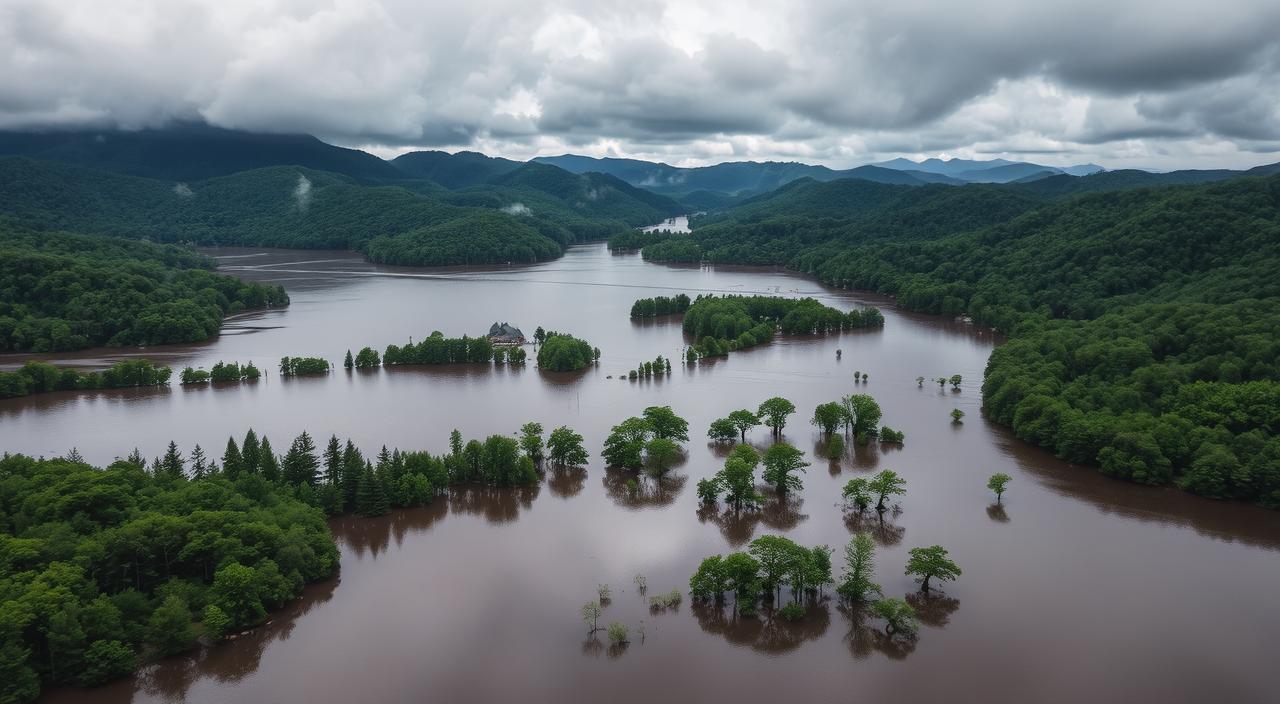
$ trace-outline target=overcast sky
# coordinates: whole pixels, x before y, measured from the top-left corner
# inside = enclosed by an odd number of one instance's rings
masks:
[[[387,156],[414,148],[470,149],[517,158],[566,152],[637,157],[690,165],[747,159],[796,160],[844,167],[896,156],[1004,157],[1060,165],[1092,161],[1110,167],[1238,167],[1280,161],[1280,0],[1081,0],[793,1],[529,0],[0,0],[0,129],[82,126],[137,128],[193,119],[228,128],[306,133]]]

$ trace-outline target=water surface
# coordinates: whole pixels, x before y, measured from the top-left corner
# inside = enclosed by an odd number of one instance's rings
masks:
[[[342,572],[254,632],[230,644],[150,666],[137,677],[91,691],[61,690],[45,697],[55,702],[152,702],[683,701],[1263,701],[1273,696],[1274,635],[1280,626],[1270,587],[1280,583],[1280,515],[1114,481],[1031,448],[981,417],[979,387],[984,364],[997,339],[975,326],[901,312],[879,298],[837,291],[782,271],[658,266],[590,244],[538,266],[485,270],[417,270],[374,267],[347,253],[216,250],[229,272],[287,286],[292,306],[232,319],[218,339],[198,346],[59,355],[55,361],[96,365],[134,353],[180,366],[253,361],[269,373],[255,385],[48,394],[0,402],[0,448],[54,456],[74,446],[91,462],[106,462],[138,446],[146,456],[161,454],[170,439],[220,455],[227,437],[253,426],[282,452],[303,428],[323,442],[333,432],[372,453],[382,446],[443,451],[452,427],[469,437],[515,432],[525,420],[582,432],[594,458],[584,471],[549,472],[540,486],[512,491],[464,488],[430,506],[375,519],[343,518],[332,523],[342,554]],[[766,532],[839,549],[857,529],[871,531],[879,546],[876,577],[890,596],[912,595],[924,625],[915,643],[887,639],[876,621],[826,600],[813,604],[804,623],[739,618],[685,602],[675,611],[654,615],[631,581],[643,572],[651,594],[681,588],[704,556],[734,550]],[[886,328],[818,338],[787,338],[690,369],[678,363],[684,341],[677,320],[629,321],[634,298],[678,292],[809,294],[844,309],[873,302],[885,311]],[[600,367],[564,376],[527,368],[459,366],[388,369],[282,381],[273,370],[280,355],[323,355],[338,364],[346,350],[404,342],[439,330],[447,335],[482,334],[494,321],[573,332],[602,349]],[[693,484],[719,469],[724,452],[702,438],[711,419],[783,394],[798,406],[785,438],[811,455],[804,490],[791,501],[740,517],[698,510]],[[687,459],[668,480],[628,490],[628,475],[604,470],[597,454],[609,426],[654,404],[671,405],[692,424]],[[885,409],[884,423],[907,432],[904,448],[858,448],[836,463],[813,458],[823,443],[806,421],[815,405],[852,392],[871,393]],[[907,477],[908,493],[885,521],[848,516],[837,503],[843,483],[888,467]],[[965,573],[933,599],[921,599],[903,569],[908,548],[938,543],[948,548]],[[601,622],[644,623],[646,637],[621,651],[588,639],[576,612],[601,582],[614,588]],[[661,353],[678,364],[670,377],[633,383],[617,377]],[[998,470],[1014,476],[1003,505],[995,505],[984,481]],[[965,378],[958,392],[914,380],[956,373]],[[767,448],[769,433],[756,429],[748,441]],[[967,412],[963,425],[950,422],[953,407]],[[854,370],[870,374],[870,383],[854,385]]]

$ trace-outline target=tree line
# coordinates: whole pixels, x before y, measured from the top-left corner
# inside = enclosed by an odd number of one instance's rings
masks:
[[[681,293],[673,297],[659,296],[658,297],[637,299],[633,304],[630,313],[632,319],[684,313],[688,310],[692,302],[688,295]]]
[[[189,367],[185,367],[180,375],[180,383],[184,385],[195,385],[207,383],[229,383],[245,381],[257,381],[261,375],[260,370],[251,362],[241,365],[236,362],[226,363],[219,361],[208,370]]]
[[[717,356],[770,341],[776,332],[792,335],[824,334],[849,329],[883,327],[884,318],[877,308],[859,308],[846,313],[824,305],[812,298],[792,299],[765,296],[713,295],[698,295],[685,311],[682,325],[684,332],[699,341],[695,346],[698,356]]]
[[[60,367],[40,361],[29,361],[17,370],[10,372],[0,371],[0,398],[11,398],[25,396],[29,394],[65,390],[102,389],[168,385],[172,372],[170,368],[147,360],[122,360],[101,371],[83,372],[69,367]]]

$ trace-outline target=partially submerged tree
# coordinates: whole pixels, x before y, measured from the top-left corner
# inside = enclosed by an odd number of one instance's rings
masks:
[[[785,426],[787,417],[796,411],[796,407],[787,399],[780,397],[773,397],[761,403],[756,414],[771,430],[775,436],[780,434]]]
[[[836,402],[829,402],[818,405],[815,409],[810,423],[816,426],[826,435],[832,435],[840,425],[844,416],[844,411],[842,406]]]
[[[907,602],[899,598],[887,597],[875,601],[872,605],[872,613],[886,621],[886,633],[893,635],[901,634],[908,635],[915,633],[918,629],[918,624],[915,617],[915,611]]]
[[[845,547],[845,571],[837,588],[837,593],[842,597],[852,602],[863,602],[881,593],[881,586],[874,582],[874,543],[869,533],[857,533]]]
[[[953,423],[961,423],[964,416],[965,416],[965,412],[959,409],[953,409],[950,414],[953,421]]]
[[[720,443],[733,443],[738,437],[738,430],[728,418],[722,418],[713,421],[710,425],[708,432],[708,436],[713,442]]]
[[[541,462],[543,455],[543,441],[542,439],[543,427],[540,423],[534,422],[527,422],[520,429],[520,445],[526,456],[535,463]]]
[[[849,480],[841,491],[846,504],[852,504],[860,512],[865,511],[870,505],[872,497],[869,486],[869,482],[866,478],[858,477]]]
[[[760,424],[760,420],[755,414],[748,410],[744,409],[732,411],[726,418],[732,424],[739,433],[741,442],[745,442],[745,433],[752,428]]]
[[[566,467],[579,467],[587,464],[589,456],[583,444],[583,436],[565,426],[561,426],[552,431],[547,441],[547,449],[550,461],[557,466]]]
[[[686,420],[675,414],[669,406],[650,406],[643,411],[643,417],[648,423],[655,437],[680,442],[685,442],[689,441],[688,432],[688,424]]]
[[[1001,503],[1002,495],[1012,478],[1011,476],[1005,473],[994,473],[988,480],[987,487],[995,493],[997,497],[997,503]]]
[[[659,477],[663,476],[669,471],[671,467],[680,457],[681,449],[676,443],[669,439],[658,437],[646,442],[645,449],[650,471],[655,475]]]
[[[598,602],[592,601],[582,606],[580,610],[580,617],[587,626],[589,635],[594,633],[599,630],[598,620],[602,613],[602,608]]]
[[[914,548],[909,551],[909,557],[905,573],[914,576],[921,584],[921,591],[928,592],[930,579],[936,579],[941,582],[952,581],[962,574],[961,569],[950,559],[946,550],[937,544],[929,547]]]
[[[809,464],[800,450],[784,442],[778,442],[765,451],[762,458],[763,470],[762,477],[765,482],[774,486],[778,494],[784,495],[791,491],[799,491],[802,487],[802,479],[795,473],[804,471]]]
[[[885,469],[873,476],[867,486],[868,490],[877,498],[876,508],[880,511],[885,510],[885,503],[889,497],[905,494],[905,479],[892,470]]]

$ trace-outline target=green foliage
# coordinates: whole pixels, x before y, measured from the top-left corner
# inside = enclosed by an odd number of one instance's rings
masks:
[[[612,428],[605,441],[602,454],[608,466],[630,469],[640,469],[643,464],[643,453],[645,445],[650,438],[653,431],[648,421],[640,417],[630,417]]]
[[[882,416],[882,412],[877,402],[869,394],[854,394],[843,397],[841,401],[841,421],[862,444],[864,439],[876,435],[876,428]]]
[[[762,478],[765,482],[774,486],[778,494],[785,494],[802,489],[803,485],[802,480],[796,473],[805,471],[809,464],[804,458],[803,452],[784,442],[778,442],[766,450],[762,457],[763,470]]]
[[[354,360],[354,368],[375,368],[382,365],[379,353],[375,350],[369,347],[364,347],[359,351]]]
[[[787,417],[796,411],[795,405],[783,397],[773,397],[761,403],[756,413],[757,417],[772,430],[775,435],[780,434],[785,426]]]
[[[732,442],[739,437],[739,432],[737,428],[731,420],[727,418],[721,418],[713,421],[710,425],[708,431],[708,437],[715,443]]]
[[[826,402],[816,407],[810,422],[821,430],[823,434],[830,435],[835,432],[846,416],[844,408],[838,402]]]
[[[874,582],[874,542],[868,533],[857,533],[845,547],[845,571],[836,590],[841,597],[852,602],[863,602],[882,592],[880,585]]]
[[[522,450],[527,457],[536,463],[542,460],[544,447],[542,437],[543,427],[540,423],[528,422],[521,426],[519,442]]]
[[[1001,500],[1003,494],[1012,477],[1005,473],[995,473],[987,480],[987,488],[992,491],[997,495],[997,501]]]
[[[230,617],[216,605],[210,604],[204,608],[202,615],[202,624],[206,636],[215,642],[223,639],[231,629],[232,623]]]
[[[539,347],[537,358],[539,368],[550,371],[562,372],[573,371],[587,367],[597,359],[595,352],[590,343],[567,334],[548,334],[546,341]]]
[[[583,466],[588,462],[589,456],[583,444],[583,437],[566,426],[562,426],[552,431],[547,442],[547,449],[550,460],[553,464],[564,467],[576,467]]]
[[[644,418],[648,423],[655,437],[680,442],[685,442],[689,441],[688,432],[688,423],[674,412],[669,406],[652,406],[646,408],[642,414]]]
[[[762,500],[755,488],[755,469],[759,462],[759,457],[755,449],[747,445],[737,445],[726,460],[723,467],[717,474],[714,481],[725,494],[725,500],[735,511],[756,506]]]
[[[676,608],[682,602],[682,595],[680,591],[672,589],[672,591],[662,594],[652,596],[648,599],[651,611],[659,611]]]
[[[905,494],[905,479],[892,470],[885,469],[879,472],[868,481],[867,488],[871,495],[875,497],[877,510],[884,510],[886,501],[891,497]]]
[[[684,315],[683,330],[700,341],[697,346],[701,356],[715,356],[771,341],[775,331],[799,335],[820,334],[848,329],[883,326],[884,320],[879,311],[873,308],[858,309],[845,313],[823,305],[814,299],[791,299],[762,296],[727,296],[699,295],[688,308]]]
[[[710,505],[714,504],[718,501],[721,491],[721,487],[716,478],[703,478],[698,481],[696,485],[696,494],[700,502],[705,505]]]
[[[801,604],[797,602],[791,602],[781,607],[778,611],[779,616],[784,620],[790,622],[795,622],[803,619],[806,614],[806,608]]]
[[[598,624],[598,620],[602,613],[602,608],[598,602],[592,601],[582,606],[580,610],[580,616],[583,621],[588,627],[589,633],[593,633],[599,629]]]
[[[629,630],[627,626],[619,622],[611,622],[607,628],[606,632],[610,642],[616,645],[628,643],[629,639]]]
[[[862,477],[855,477],[847,482],[842,490],[842,496],[846,504],[852,504],[858,511],[864,511],[870,506],[872,498],[872,494],[869,480]]]
[[[760,420],[755,414],[748,410],[744,409],[732,411],[725,419],[738,431],[741,441],[745,443],[745,433],[752,428],[760,424]]]
[[[159,366],[147,360],[124,360],[114,364],[106,370],[90,372],[82,372],[75,369],[58,367],[44,362],[29,361],[14,372],[0,372],[0,398],[9,398],[59,390],[121,388],[149,386],[163,386],[169,383],[171,372],[168,366]]]
[[[651,472],[655,475],[660,477],[665,475],[670,469],[673,463],[679,459],[681,452],[681,447],[671,440],[661,437],[655,437],[645,443],[645,455]]]
[[[382,363],[387,366],[413,364],[455,364],[462,363],[489,364],[493,358],[493,346],[486,337],[473,338],[466,336],[459,338],[445,338],[441,332],[433,331],[430,335],[416,344],[409,342],[403,346],[389,345],[382,356]]]
[[[200,384],[212,382],[217,383],[236,383],[246,381],[254,381],[260,378],[261,372],[251,361],[242,366],[235,362],[227,363],[219,361],[208,371],[188,367],[184,368],[180,375],[180,383],[184,385]]]
[[[691,300],[688,295],[682,293],[673,297],[657,296],[659,297],[638,299],[633,304],[630,313],[631,319],[656,317],[664,315],[683,314],[688,310],[691,304]]]
[[[842,434],[831,434],[826,447],[826,455],[829,460],[838,461],[844,454],[845,447]]]
[[[884,443],[902,444],[905,439],[905,433],[901,431],[895,430],[887,426],[882,426],[878,433],[880,441]]]
[[[286,357],[280,359],[279,368],[281,375],[286,377],[319,374],[327,374],[331,369],[330,363],[323,358],[309,357]]]
[[[918,630],[918,623],[915,616],[915,610],[904,600],[893,597],[886,597],[872,603],[872,613],[886,621],[886,632],[891,635],[902,635],[909,636]]]
[[[965,415],[964,411],[957,409],[953,409],[950,413],[953,423],[961,423],[963,418]]]
[[[837,199],[826,184],[803,185],[744,209],[731,210],[681,240],[695,247],[697,260],[788,265],[837,287],[866,289],[893,296],[906,309],[953,316],[965,315],[1012,336],[990,357],[983,384],[984,408],[991,419],[1072,462],[1098,465],[1105,474],[1149,484],[1177,483],[1185,489],[1213,497],[1245,499],[1280,508],[1277,426],[1247,398],[1274,393],[1280,374],[1280,199],[1280,175],[1193,186],[1137,189],[1065,198],[1048,204],[1025,199],[1032,187],[924,187],[856,198]],[[827,207],[828,219],[798,205]]]
[[[53,232],[33,232],[17,228],[0,215],[0,352],[41,352],[75,350],[95,346],[133,346],[203,341],[218,333],[225,315],[255,308],[286,305],[289,299],[280,286],[249,283],[212,273],[214,260],[175,246]]]
[[[139,647],[165,653],[182,651],[193,644],[192,610],[207,601],[232,614],[227,605],[241,606],[242,624],[255,623],[264,616],[243,594],[273,594],[273,605],[296,594],[304,583],[328,577],[337,565],[337,549],[320,512],[294,499],[290,491],[247,474],[234,482],[218,473],[196,480],[183,479],[181,454],[175,449],[156,475],[146,473],[137,461],[119,461],[102,470],[68,459],[35,460],[21,455],[5,455],[0,465],[0,632],[20,616],[19,630],[0,638],[0,691],[17,702],[31,699],[40,681],[95,684],[131,671]]]
[[[913,575],[921,583],[921,591],[928,591],[930,579],[936,579],[941,582],[952,581],[962,574],[960,568],[950,559],[947,551],[939,545],[934,545],[929,547],[913,548],[909,551],[909,557],[905,572],[908,575]]]

